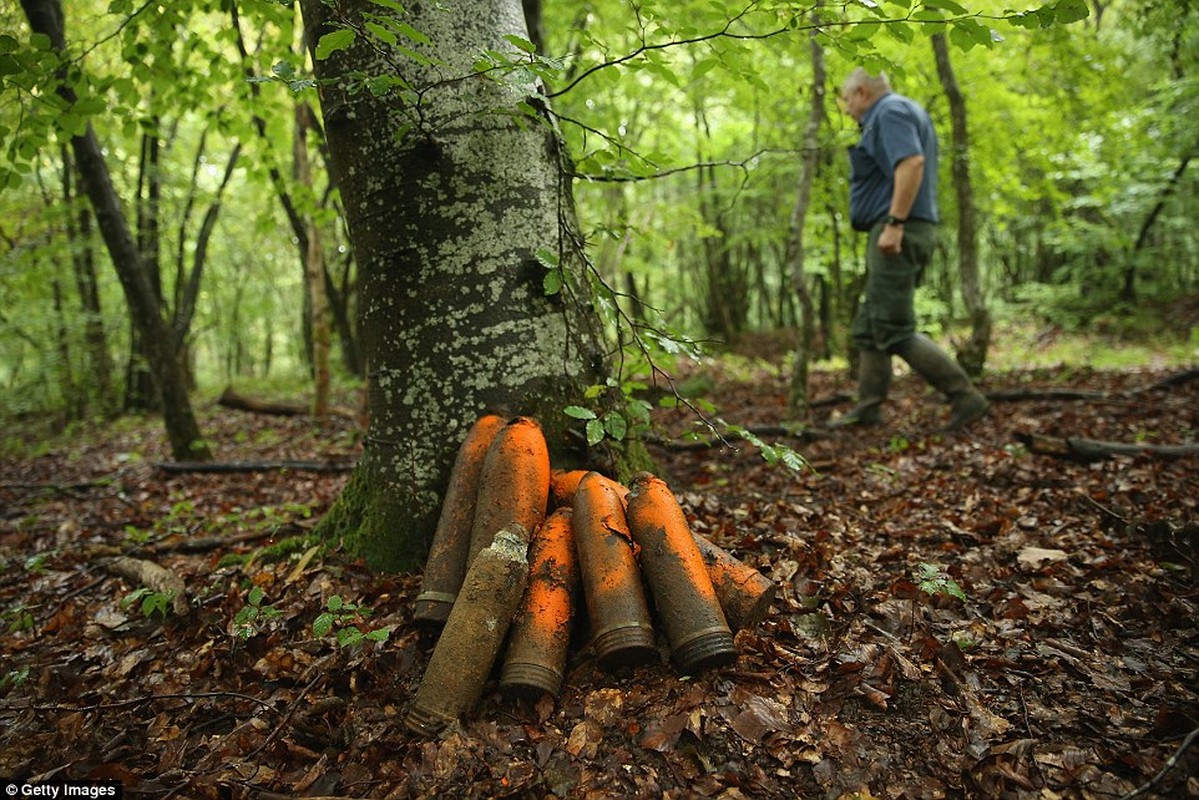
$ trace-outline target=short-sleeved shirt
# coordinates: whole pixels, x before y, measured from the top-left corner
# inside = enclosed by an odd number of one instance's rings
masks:
[[[858,230],[869,230],[873,224],[889,213],[894,185],[894,167],[904,159],[916,155],[924,155],[924,177],[908,217],[939,224],[937,200],[938,145],[935,130],[928,113],[915,101],[895,93],[887,93],[878,99],[866,112],[860,121],[861,137],[858,144],[849,148],[850,166],[850,216],[853,227]]]

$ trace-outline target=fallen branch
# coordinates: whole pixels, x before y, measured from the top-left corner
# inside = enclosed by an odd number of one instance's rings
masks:
[[[203,692],[166,693],[141,696],[125,700],[84,706],[70,706],[58,704],[40,705],[30,705],[33,710],[44,712],[75,712],[86,713],[121,709],[162,700],[183,700],[189,702],[201,699],[238,699],[256,704],[264,710],[283,716],[281,712],[272,704],[259,698],[242,693],[227,691],[201,691]]]
[[[305,529],[294,523],[289,523],[284,526],[268,530],[258,530],[231,536],[212,536],[169,541],[156,543],[148,547],[148,551],[158,554],[187,553],[199,553],[267,538],[279,537],[287,527],[289,533],[296,534],[304,533]]]
[[[176,573],[153,562],[121,556],[105,562],[104,567],[110,573],[142,585],[156,592],[171,596],[172,610],[180,617],[184,616],[190,611],[184,582]]]
[[[1152,779],[1135,790],[1122,796],[1121,800],[1131,800],[1155,789],[1165,777],[1179,762],[1181,758],[1199,736],[1199,728],[1195,728],[1187,735],[1177,750],[1173,753],[1164,766]]]
[[[1105,392],[1069,389],[1008,389],[1002,390],[986,391],[986,397],[991,401],[1025,401],[1048,400],[1086,400],[1126,404],[1127,400],[1122,400]]]
[[[303,416],[309,414],[310,410],[307,404],[281,402],[249,397],[239,394],[231,387],[226,387],[218,401],[219,405],[232,409],[277,416]]]
[[[1078,437],[1059,438],[1019,432],[1014,436],[1033,453],[1039,455],[1046,455],[1083,462],[1100,461],[1118,455],[1139,455],[1165,459],[1199,456],[1199,445],[1158,445],[1101,441]]]
[[[1163,379],[1149,385],[1136,390],[1132,390],[1129,394],[1134,394],[1161,389],[1172,388],[1179,386],[1194,380],[1199,379],[1199,368],[1194,368]]]
[[[154,462],[154,467],[170,474],[189,473],[235,473],[262,472],[282,470],[327,473],[338,473],[351,471],[357,462],[349,461],[302,461],[282,460],[280,461],[212,462]]]
[[[1174,388],[1199,378],[1199,369],[1190,369],[1143,386],[1119,392],[1107,392],[1071,389],[1005,389],[986,392],[987,398],[994,401],[1065,400],[1078,400],[1121,404],[1125,404],[1139,395],[1154,391]]]

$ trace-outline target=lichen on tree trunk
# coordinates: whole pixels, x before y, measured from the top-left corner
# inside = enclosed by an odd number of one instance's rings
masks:
[[[527,37],[519,0],[477,0],[458,4],[454,12],[429,4],[413,5],[401,21],[430,38],[420,50],[430,63],[417,63],[379,41],[356,44],[315,63],[330,152],[362,278],[361,323],[370,384],[370,419],[361,463],[320,531],[376,567],[395,570],[418,566],[435,523],[450,464],[471,423],[488,409],[535,416],[541,421],[552,455],[560,458],[575,446],[563,407],[580,402],[585,386],[604,380],[605,360],[585,274],[565,231],[574,223],[569,181],[563,171],[561,144],[552,126],[520,115],[518,103],[540,104],[535,87],[512,76],[474,76],[474,54],[490,50],[515,51],[505,36]],[[341,0],[331,8],[318,0],[305,0],[303,7],[310,43],[329,32],[328,19],[359,20],[364,8],[377,15],[382,7],[362,0]],[[351,91],[345,77],[357,70],[368,75],[394,74],[398,66],[417,93],[379,97],[368,91]],[[556,254],[567,279],[562,293],[545,295],[542,250]]]

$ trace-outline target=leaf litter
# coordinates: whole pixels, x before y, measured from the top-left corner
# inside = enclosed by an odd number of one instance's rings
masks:
[[[1199,387],[1193,380],[1127,403],[1037,399],[1035,389],[1069,387],[1115,395],[1165,377],[1159,372],[1041,371],[993,376],[983,388],[1020,387],[1028,396],[1000,403],[967,434],[934,434],[940,408],[918,379],[896,380],[890,427],[773,443],[794,446],[812,466],[799,474],[767,464],[750,449],[655,447],[653,454],[695,530],[777,581],[780,591],[766,620],[737,634],[738,661],[729,667],[683,678],[666,663],[604,673],[577,641],[560,696],[536,701],[504,699],[491,683],[476,711],[440,740],[422,741],[400,724],[433,647],[411,618],[419,575],[375,575],[335,553],[314,549],[310,530],[345,482],[345,474],[275,471],[244,474],[164,474],[153,463],[166,455],[153,422],[96,433],[38,456],[0,463],[0,603],[5,631],[0,646],[0,776],[102,777],[123,780],[128,797],[603,797],[1042,798],[1199,797],[1199,748],[1182,747],[1199,727],[1199,627],[1195,529],[1199,460],[1122,455],[1090,464],[1031,455],[1016,442],[1015,433],[1193,445],[1199,425]],[[205,424],[222,460],[342,460],[358,454],[354,423],[337,417],[325,423],[211,410]],[[708,364],[721,416],[749,427],[785,422],[786,382],[772,370],[731,376]],[[192,612],[183,618],[122,603],[137,587],[97,566],[112,549],[168,567],[187,584]],[[677,438],[694,425],[682,412],[660,411],[658,422]],[[851,392],[843,376],[816,374],[816,396]],[[389,633],[384,641],[337,636],[348,627]]]

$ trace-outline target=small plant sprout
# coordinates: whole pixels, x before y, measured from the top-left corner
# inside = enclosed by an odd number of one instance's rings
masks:
[[[931,596],[945,594],[955,597],[963,601],[968,601],[967,597],[961,586],[948,575],[941,566],[923,562],[919,564],[917,576],[919,590]]]
[[[234,618],[232,632],[235,637],[245,640],[250,638],[260,632],[260,627],[264,621],[279,617],[281,612],[272,605],[264,605],[265,593],[261,587],[255,586],[250,590],[245,606],[237,612]]]
[[[387,641],[391,629],[383,628],[365,632],[360,629],[356,623],[368,617],[373,612],[369,608],[348,602],[338,595],[333,595],[326,602],[326,610],[316,617],[313,623],[313,633],[318,638],[323,638],[335,629],[339,647],[356,647],[365,641],[378,642]]]
[[[140,603],[140,610],[145,617],[149,618],[158,612],[165,618],[172,604],[174,597],[174,591],[158,592],[143,586],[123,597],[120,603],[121,608],[126,611]]]

